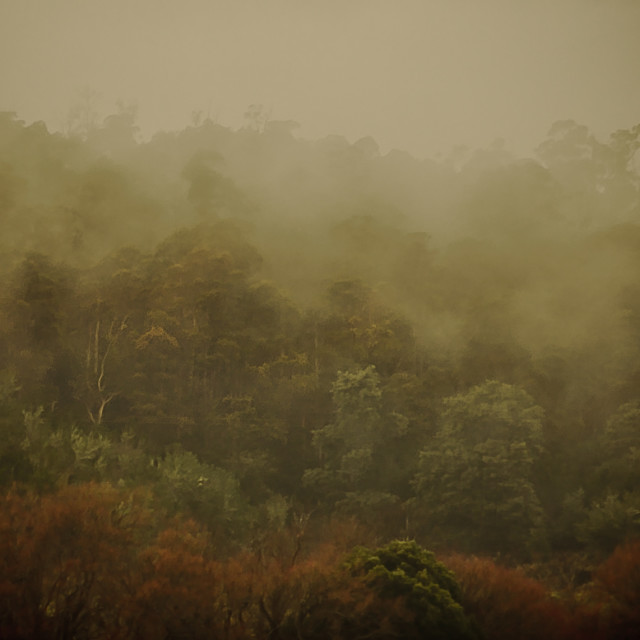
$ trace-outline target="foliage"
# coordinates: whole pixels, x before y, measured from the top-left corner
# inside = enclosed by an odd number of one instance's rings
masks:
[[[227,618],[223,589],[224,577],[221,565],[208,557],[209,542],[205,533],[192,522],[187,522],[177,527],[164,529],[151,544],[138,555],[140,566],[131,600],[126,606],[127,610],[129,632],[133,638],[158,639],[172,637],[187,637],[195,639],[216,638],[224,637],[224,623]]]
[[[610,628],[612,633],[611,638],[630,638],[640,633],[640,616],[637,605],[640,600],[640,543],[637,539],[619,546],[613,553],[597,570],[595,574],[595,581],[596,589],[601,589],[611,599]]]
[[[637,637],[640,630],[640,616],[638,610],[638,602],[640,598],[640,541],[630,540],[616,548],[612,554],[595,570],[592,582],[579,594],[577,616],[586,638],[621,640],[630,640]]]
[[[399,501],[382,483],[376,481],[376,476],[395,444],[406,432],[407,419],[396,413],[383,413],[380,378],[373,366],[351,372],[340,372],[331,389],[335,415],[335,421],[314,432],[312,441],[322,466],[306,470],[302,482],[325,496],[325,500],[333,502],[344,513],[379,520],[387,506]]]
[[[418,506],[432,531],[442,539],[453,540],[469,549],[514,550],[536,542],[536,536],[542,526],[542,510],[534,485],[534,465],[542,447],[542,411],[522,389],[490,380],[466,393],[445,399],[438,432],[431,446],[421,452],[420,467],[414,481],[419,501]]]
[[[640,404],[636,401],[621,405],[608,421],[599,442],[600,447],[601,463],[598,469],[598,479],[601,484],[613,490],[620,492],[630,492],[637,488],[640,481],[639,463],[640,459]]]
[[[247,526],[248,507],[242,497],[237,479],[228,471],[216,468],[198,461],[197,457],[191,452],[182,451],[177,447],[167,452],[158,463],[159,480],[156,489],[161,504],[171,513],[175,514],[183,512],[193,516],[213,530],[240,535],[243,528]]]
[[[487,559],[453,554],[441,562],[413,541],[396,541],[380,546],[352,546],[369,535],[352,522],[335,523],[333,529],[312,533],[308,517],[293,516],[286,524],[278,517],[252,546],[224,554],[205,526],[181,517],[169,518],[157,509],[149,492],[116,490],[108,484],[73,485],[43,496],[12,490],[0,499],[0,635],[13,638],[64,637],[121,638],[125,639],[174,637],[239,639],[250,637],[273,637],[281,640],[333,638],[488,638],[628,640],[638,633],[638,542],[630,542],[618,548],[594,573],[592,582],[567,595],[564,601],[518,569],[506,569]]]
[[[130,573],[134,560],[134,541],[144,536],[152,523],[143,495],[124,495],[108,486],[87,484],[63,489],[59,494],[40,497],[12,492],[2,498],[0,529],[2,578],[1,582],[0,629],[3,636],[16,638],[55,637],[94,637],[102,634],[116,636],[121,632],[118,611],[123,593],[128,593]]]
[[[476,550],[521,560],[536,550],[554,554],[568,549],[604,554],[638,530],[638,394],[640,335],[639,127],[617,131],[603,141],[577,121],[554,123],[533,161],[513,158],[500,143],[463,157],[424,161],[396,151],[383,155],[367,137],[353,144],[336,136],[312,143],[294,138],[290,123],[265,123],[259,109],[248,110],[251,127],[235,132],[198,117],[187,129],[137,142],[134,109],[123,108],[100,125],[89,118],[71,137],[49,133],[42,123],[27,125],[9,113],[0,114],[0,270],[5,284],[0,295],[0,484],[42,494],[93,481],[147,490],[161,509],[190,517],[212,534],[220,552],[254,545],[289,525],[294,513],[309,513],[318,532],[335,517],[353,517],[382,540],[410,534],[434,547]],[[374,602],[365,582],[346,584],[327,570],[298,576],[282,561],[271,593],[274,628],[320,633],[326,603]],[[258,599],[245,604],[246,575],[234,587],[236,628],[265,619]],[[315,605],[296,604],[296,585],[313,584],[314,598]],[[193,572],[215,591],[223,568],[210,566],[212,574]]]
[[[442,562],[455,574],[460,586],[460,601],[466,613],[474,618],[483,636],[490,640],[508,640],[514,638],[525,640],[543,638],[553,640],[571,637],[571,622],[568,609],[561,603],[554,600],[542,584],[524,575],[522,571],[499,566],[489,559],[459,555],[447,556]]]
[[[478,637],[460,603],[460,590],[453,575],[440,563],[436,561],[435,556],[412,541],[395,541],[375,550],[357,548],[347,560],[345,566],[352,576],[361,578],[367,589],[371,590],[373,598],[366,598],[355,606],[352,618],[345,621],[343,629],[344,637],[367,637],[372,632],[375,637],[434,638],[471,638]]]
[[[577,525],[577,537],[587,545],[601,551],[610,552],[628,537],[640,535],[640,495],[637,491],[621,495],[609,494],[602,500],[595,501],[586,511],[584,520]]]

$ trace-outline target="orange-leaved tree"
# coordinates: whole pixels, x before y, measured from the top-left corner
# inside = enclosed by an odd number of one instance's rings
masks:
[[[122,637],[125,633],[119,613],[135,582],[132,572],[135,546],[153,520],[144,504],[145,494],[124,494],[107,485],[88,484],[66,487],[56,494],[38,496],[30,493],[22,494],[15,490],[0,498],[0,637],[23,638]]]
[[[489,559],[457,554],[443,559],[444,564],[456,574],[461,590],[461,602],[466,612],[474,617],[484,637],[490,640],[511,640],[516,637],[522,640],[532,640],[536,639],[555,640],[575,637],[570,627],[569,613],[559,601],[553,599],[543,584],[527,576],[520,570],[499,566]]]
[[[614,640],[631,640],[640,637],[640,540],[630,540],[616,548],[610,557],[597,568],[594,574],[592,583],[582,592],[577,612],[582,628],[588,631],[587,638]]]
[[[193,521],[177,522],[160,532],[152,543],[139,552],[136,586],[126,614],[127,624],[132,637],[148,640],[162,639],[170,637],[187,637],[194,640],[208,638],[236,638],[235,629],[228,626],[231,618],[224,589],[224,573],[222,565],[213,559],[209,533]]]

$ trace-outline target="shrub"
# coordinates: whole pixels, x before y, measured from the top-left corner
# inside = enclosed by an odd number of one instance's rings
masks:
[[[556,640],[573,637],[570,630],[568,613],[564,606],[551,598],[543,585],[537,581],[524,575],[520,570],[498,566],[493,561],[472,556],[453,555],[444,559],[444,564],[455,573],[461,587],[461,602],[466,612],[474,617],[486,640],[532,640],[542,638],[546,640]]]

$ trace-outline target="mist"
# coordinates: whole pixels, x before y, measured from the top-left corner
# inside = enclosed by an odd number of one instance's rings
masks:
[[[236,2],[191,0],[181,4],[140,0],[134,3],[62,0],[54,3],[8,1],[3,4],[0,31],[0,75],[3,85],[1,109],[15,111],[28,121],[43,120],[55,131],[69,127],[69,113],[83,91],[93,91],[96,111],[103,117],[114,111],[117,102],[137,105],[141,132],[147,138],[159,130],[178,130],[189,124],[195,112],[233,129],[243,125],[248,104],[262,104],[274,120],[298,120],[302,136],[313,140],[331,134],[345,135],[351,142],[373,134],[384,152],[397,147],[421,157],[448,153],[460,144],[473,148],[488,146],[496,137],[505,139],[517,155],[530,154],[551,123],[568,117],[588,124],[599,135],[635,125],[640,96],[638,82],[640,51],[636,36],[640,22],[640,10],[635,2],[575,0],[518,3],[496,0],[481,3],[407,0],[400,4],[381,1],[321,2]]]
[[[234,638],[418,637],[588,639],[636,637],[640,552],[640,394],[640,162],[638,4],[630,2],[599,3],[325,2],[41,3],[4,3],[0,25],[0,276],[0,563],[5,569],[0,627],[13,637]]]

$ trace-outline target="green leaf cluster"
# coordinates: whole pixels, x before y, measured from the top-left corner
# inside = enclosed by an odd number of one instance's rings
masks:
[[[479,637],[472,623],[466,615],[460,603],[460,590],[454,575],[435,559],[434,555],[421,547],[414,541],[403,541],[397,540],[373,550],[362,547],[355,549],[344,565],[353,576],[360,576],[365,582],[382,600],[381,606],[401,599],[409,615],[406,619],[393,619],[394,631],[402,638],[433,638],[439,640],[469,640]]]

